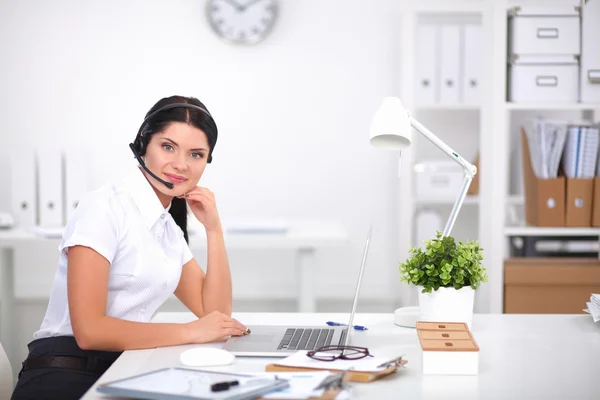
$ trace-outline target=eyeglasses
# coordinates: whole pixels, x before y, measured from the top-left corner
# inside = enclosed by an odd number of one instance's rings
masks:
[[[326,346],[313,350],[307,352],[307,356],[313,359],[323,361],[333,361],[337,359],[348,360],[357,360],[367,357],[374,357],[369,352],[368,348],[353,346],[341,346],[333,345],[331,346]]]

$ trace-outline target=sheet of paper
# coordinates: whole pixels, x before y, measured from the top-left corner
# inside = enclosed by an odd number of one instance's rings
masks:
[[[543,121],[543,128],[542,137],[546,137],[546,148],[542,151],[543,157],[547,159],[546,164],[546,177],[551,179],[556,178],[558,174],[558,170],[564,149],[567,133],[567,128],[566,123],[555,122],[551,121]]]
[[[594,322],[596,322],[600,321],[600,294],[592,294],[590,298],[590,301],[586,303],[588,312],[592,315]]]
[[[357,360],[342,360],[338,359],[333,361],[321,361],[313,359],[307,356],[305,350],[295,353],[281,360],[277,361],[277,365],[296,367],[343,370],[352,368],[353,371],[374,372],[386,369],[376,367],[391,360],[389,357],[367,357]]]
[[[313,397],[318,397],[322,395],[324,391],[324,389],[314,390],[323,380],[331,374],[329,371],[318,371],[307,373],[302,372],[278,373],[274,373],[252,374],[258,377],[263,377],[273,379],[275,376],[280,379],[285,379],[289,381],[290,387],[286,389],[271,393],[263,396],[265,398],[288,399],[301,399]]]

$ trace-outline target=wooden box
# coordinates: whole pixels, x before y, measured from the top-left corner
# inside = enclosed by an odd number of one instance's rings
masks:
[[[418,335],[422,351],[422,371],[424,375],[474,375],[478,374],[479,348],[471,332],[466,323],[422,322],[420,320],[416,325]]]

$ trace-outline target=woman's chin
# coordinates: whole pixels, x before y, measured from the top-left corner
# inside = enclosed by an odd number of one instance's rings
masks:
[[[169,189],[165,187],[165,189],[163,193],[170,196],[180,198],[180,197],[184,197],[187,192],[191,189],[190,185],[186,182],[185,184],[176,184],[173,189]]]

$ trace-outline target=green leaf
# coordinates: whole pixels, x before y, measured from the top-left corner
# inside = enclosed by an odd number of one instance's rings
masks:
[[[423,242],[423,246],[419,247],[411,246],[408,259],[399,264],[400,281],[422,287],[423,293],[430,293],[442,287],[453,287],[457,289],[467,286],[477,289],[481,284],[489,280],[485,269],[482,264],[483,258],[483,250],[476,241],[457,242],[452,236],[442,237],[441,232],[437,231],[435,238]]]

